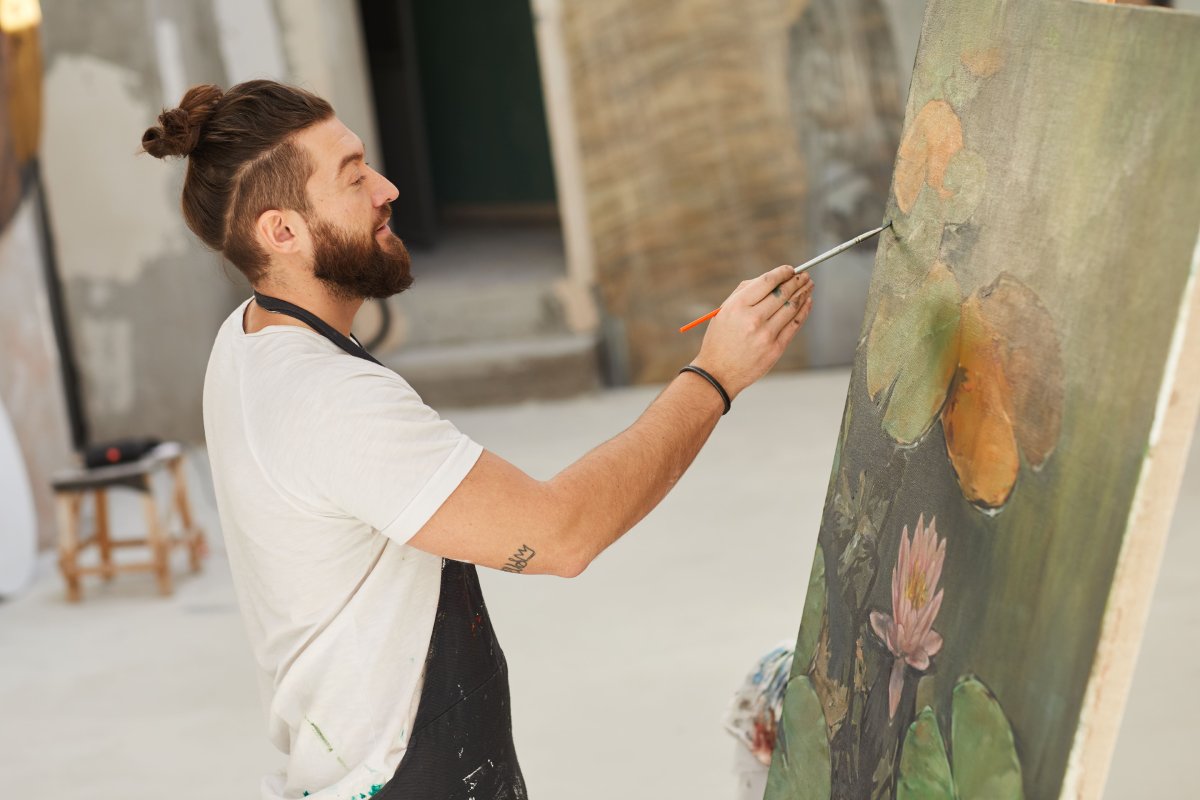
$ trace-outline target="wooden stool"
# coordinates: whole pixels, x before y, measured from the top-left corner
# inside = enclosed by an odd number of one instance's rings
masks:
[[[160,593],[167,596],[173,592],[169,558],[173,546],[188,547],[191,570],[197,572],[208,549],[203,532],[193,521],[184,474],[184,451],[179,443],[166,441],[135,462],[89,469],[81,468],[60,472],[53,477],[52,484],[56,496],[59,521],[59,565],[66,583],[68,600],[75,602],[81,599],[80,576],[99,573],[108,581],[118,572],[151,571],[156,573]],[[109,529],[107,489],[123,487],[142,493],[147,532],[146,538],[111,538]],[[151,476],[158,470],[167,470],[171,473],[173,486],[171,505],[166,521],[160,515],[152,488]],[[149,561],[117,565],[112,559],[112,548],[148,545],[152,554]],[[83,499],[88,493],[94,497],[95,532],[85,539],[81,537],[80,524]],[[100,566],[79,567],[77,554],[94,544],[100,551]],[[181,531],[172,534],[168,529],[172,510],[178,514]]]

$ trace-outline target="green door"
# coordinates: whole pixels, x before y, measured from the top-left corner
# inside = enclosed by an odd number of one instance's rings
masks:
[[[493,210],[503,217],[505,208],[554,208],[556,198],[531,11],[529,0],[417,0],[413,6],[418,61],[432,169],[435,201],[440,210],[450,213]]]

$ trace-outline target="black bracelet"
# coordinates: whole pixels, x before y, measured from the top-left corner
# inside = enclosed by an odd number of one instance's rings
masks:
[[[721,397],[724,404],[724,409],[722,416],[728,413],[731,408],[731,400],[727,392],[717,379],[705,370],[695,365],[687,365],[680,370],[679,374],[686,372],[692,372],[700,376],[705,379],[714,387]]]

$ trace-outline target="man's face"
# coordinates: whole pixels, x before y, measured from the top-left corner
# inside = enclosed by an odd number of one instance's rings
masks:
[[[336,294],[348,298],[383,298],[402,292],[412,284],[409,254],[403,243],[387,226],[391,213],[391,203],[398,195],[396,187],[365,163],[361,140],[335,117],[313,126],[298,136],[299,144],[307,148],[317,167],[307,186],[312,208],[306,219],[311,239],[314,275]]]

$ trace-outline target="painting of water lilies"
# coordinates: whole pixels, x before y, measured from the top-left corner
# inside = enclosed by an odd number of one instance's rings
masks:
[[[806,599],[768,783],[767,800],[894,798],[983,800],[1098,796],[1137,645],[1181,467],[1179,452],[1195,422],[1197,342],[1196,266],[1200,218],[1200,18],[1173,11],[1067,0],[929,0],[886,214],[893,226],[882,234],[811,572],[795,583]]]

